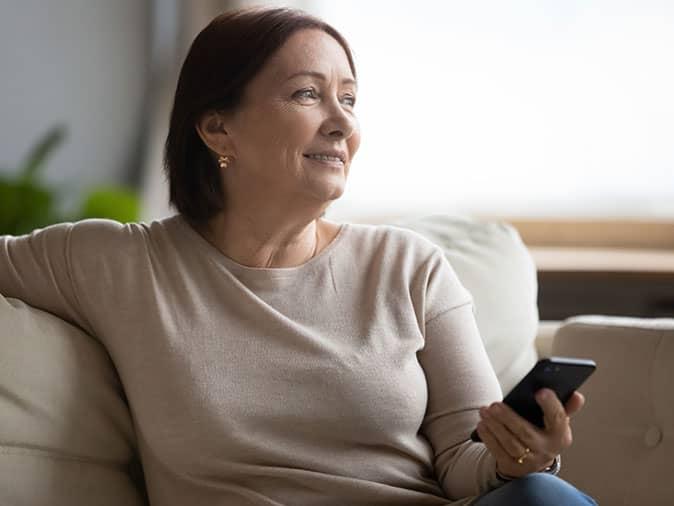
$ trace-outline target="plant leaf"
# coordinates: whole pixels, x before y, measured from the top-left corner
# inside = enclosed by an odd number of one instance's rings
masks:
[[[0,181],[0,234],[20,235],[28,233],[37,228],[42,228],[59,220],[53,211],[53,198],[51,193],[47,188],[28,182],[22,182]]]
[[[49,130],[34,146],[29,153],[25,160],[19,168],[19,172],[20,178],[24,181],[28,181],[33,180],[35,176],[43,167],[46,160],[55,148],[62,143],[66,135],[66,127],[63,125],[57,125]]]
[[[82,210],[82,218],[103,218],[112,219],[124,223],[138,221],[140,210],[140,200],[136,191],[128,188],[111,186],[104,186],[93,189],[88,195],[84,202]]]

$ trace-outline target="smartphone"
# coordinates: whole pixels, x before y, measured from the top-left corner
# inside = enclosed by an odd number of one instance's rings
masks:
[[[540,428],[544,428],[544,417],[543,412],[535,399],[535,393],[542,388],[548,388],[555,391],[562,404],[566,403],[572,395],[596,369],[596,364],[593,360],[565,357],[550,357],[539,360],[531,370],[511,391],[502,401],[512,408],[518,414]],[[476,428],[471,435],[471,441],[481,442]]]

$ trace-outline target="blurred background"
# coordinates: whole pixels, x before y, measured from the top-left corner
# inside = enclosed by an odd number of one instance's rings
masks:
[[[359,75],[358,113],[364,135],[359,154],[353,162],[345,195],[328,210],[328,219],[375,223],[439,213],[509,221],[518,229],[538,264],[543,316],[556,319],[576,310],[579,298],[588,295],[582,310],[613,314],[674,315],[674,81],[674,3],[664,0],[511,0],[401,1],[311,0],[284,2],[201,0],[0,0],[0,233],[20,233],[50,222],[101,216],[126,221],[148,221],[173,214],[167,203],[167,188],[162,171],[162,151],[179,68],[194,37],[214,16],[232,7],[267,4],[297,7],[326,19],[346,36],[353,48]],[[590,305],[619,291],[608,307]]]

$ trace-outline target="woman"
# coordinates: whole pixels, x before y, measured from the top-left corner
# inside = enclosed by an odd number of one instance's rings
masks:
[[[301,12],[287,9],[252,9],[220,15],[197,36],[184,63],[178,83],[165,151],[171,201],[180,214],[146,225],[93,220],[51,226],[25,236],[0,238],[0,291],[61,316],[96,336],[106,346],[123,382],[135,424],[150,501],[154,505],[219,504],[246,505],[443,505],[474,504],[596,504],[570,485],[553,476],[559,453],[571,443],[569,416],[581,409],[583,398],[577,393],[565,408],[554,396],[539,400],[546,415],[546,430],[535,428],[500,404],[501,392],[476,328],[470,297],[439,248],[417,234],[394,227],[338,224],[322,218],[330,203],[341,196],[360,137],[354,109],[357,94],[356,71],[347,43],[332,27]],[[484,444],[468,440],[477,423]]]

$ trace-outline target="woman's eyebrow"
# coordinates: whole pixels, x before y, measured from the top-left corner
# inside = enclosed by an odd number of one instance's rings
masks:
[[[298,72],[294,73],[287,78],[286,81],[290,80],[296,77],[301,76],[308,75],[320,79],[324,81],[328,78],[323,74],[319,72],[307,70],[303,70]],[[350,84],[357,85],[356,79],[351,78],[345,78],[340,81],[344,84]]]

